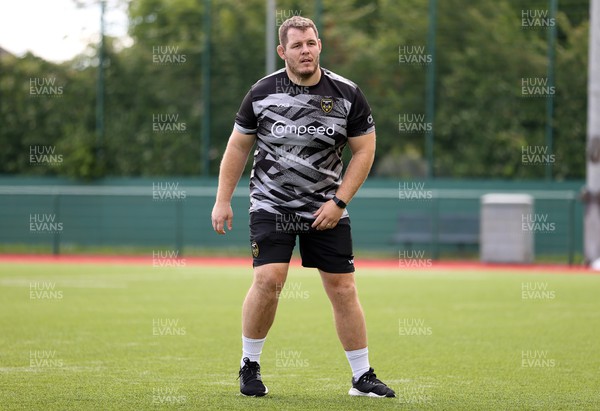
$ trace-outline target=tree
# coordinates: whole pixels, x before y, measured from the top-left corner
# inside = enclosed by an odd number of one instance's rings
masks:
[[[129,3],[130,34],[135,44],[123,50],[112,38],[106,38],[104,163],[97,162],[95,129],[96,45],[69,63],[53,64],[32,56],[0,58],[0,145],[0,173],[56,174],[89,179],[105,175],[132,176],[200,175],[202,155],[211,157],[211,173],[215,176],[241,100],[253,83],[265,75],[265,0],[221,0],[211,2],[211,101],[202,101],[202,76],[204,3],[196,0],[140,0]],[[525,29],[520,25],[523,9],[545,9],[547,1],[482,0],[475,3],[447,0],[437,2],[436,96],[434,163],[436,177],[469,178],[543,178],[544,167],[525,164],[520,155],[525,146],[544,146],[545,98],[523,96],[521,85],[522,78],[545,78],[547,67],[546,29]],[[324,45],[322,65],[356,82],[368,98],[376,121],[378,145],[374,175],[395,178],[417,178],[425,176],[425,129],[425,75],[430,56],[426,41],[429,20],[427,0],[342,0],[324,3],[321,35]],[[584,4],[562,4],[557,17],[556,82],[554,125],[554,150],[557,160],[552,169],[556,179],[582,178],[585,172],[585,124],[588,17]],[[49,145],[64,157],[62,162],[51,166],[34,164],[29,159],[30,146]],[[279,20],[295,13],[315,18],[314,2],[278,0]],[[203,154],[201,140],[203,104],[211,105],[211,151]],[[31,95],[30,80],[52,81],[64,91],[59,95]],[[417,128],[408,130],[400,124],[407,115],[416,118]]]

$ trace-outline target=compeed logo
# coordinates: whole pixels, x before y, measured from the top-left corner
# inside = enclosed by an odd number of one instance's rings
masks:
[[[310,125],[311,126],[302,125],[298,126],[294,124],[286,124],[285,122],[278,120],[271,127],[271,133],[275,138],[279,138],[284,137],[291,135],[302,136],[306,134],[311,135],[322,135],[333,136],[335,133],[335,124],[329,127],[322,126],[318,126]]]

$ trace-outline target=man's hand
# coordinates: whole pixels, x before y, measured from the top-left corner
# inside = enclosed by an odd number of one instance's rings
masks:
[[[333,200],[330,200],[326,202],[313,214],[316,218],[311,227],[320,230],[331,229],[335,227],[339,221],[342,215],[344,210],[337,206]]]
[[[231,205],[229,202],[216,202],[213,208],[211,216],[213,228],[217,234],[225,234],[225,223],[227,223],[227,227],[230,232],[232,229],[233,213]]]

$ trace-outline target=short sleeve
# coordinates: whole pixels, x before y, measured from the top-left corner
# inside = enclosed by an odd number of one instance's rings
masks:
[[[348,137],[355,137],[367,134],[372,132],[375,130],[375,126],[370,107],[362,91],[357,86],[355,99],[351,107],[348,119],[347,133]]]
[[[243,100],[239,109],[236,115],[235,120],[234,128],[241,133],[246,134],[256,134],[258,127],[258,121],[253,109],[252,100],[251,89],[246,95]]]

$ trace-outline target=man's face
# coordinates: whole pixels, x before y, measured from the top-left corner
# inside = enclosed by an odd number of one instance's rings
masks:
[[[319,57],[321,50],[321,44],[312,28],[308,28],[304,31],[294,28],[289,28],[287,35],[287,42],[285,49],[281,46],[278,47],[279,56],[284,59],[290,72],[300,79],[308,79],[315,73],[319,66]]]

